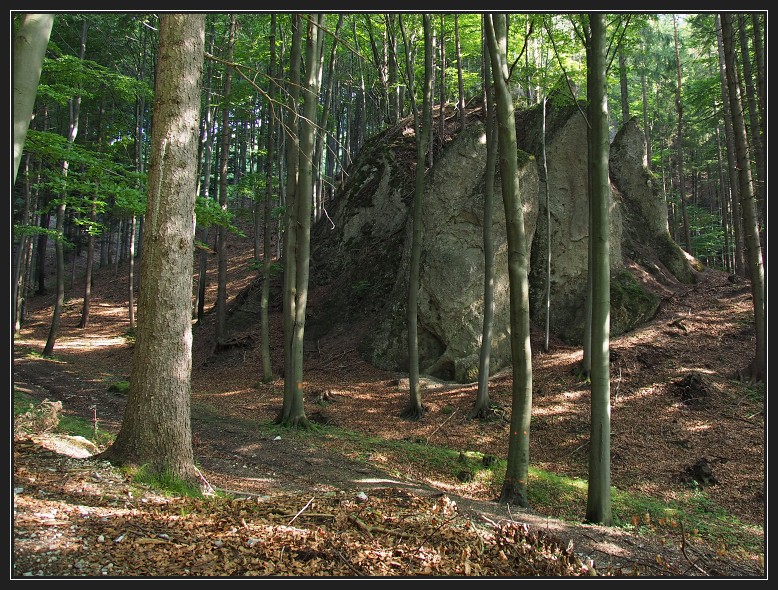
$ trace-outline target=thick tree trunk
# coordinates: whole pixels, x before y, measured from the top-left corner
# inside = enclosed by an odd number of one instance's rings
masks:
[[[20,15],[19,26],[13,39],[13,123],[14,141],[13,182],[15,182],[34,106],[44,58],[54,20],[55,14],[44,14],[30,13]]]
[[[592,346],[589,469],[586,520],[608,526],[612,523],[610,477],[610,381],[609,348],[610,322],[610,190],[608,171],[609,149],[607,87],[606,74],[606,22],[604,13],[592,13],[589,18],[591,29],[591,59],[588,63],[588,75],[591,79],[590,89],[594,92],[590,98],[592,148],[589,163],[592,191],[590,195],[592,250]]]
[[[505,212],[508,249],[508,266],[510,297],[509,308],[513,375],[512,402],[506,473],[500,496],[500,501],[525,507],[529,506],[528,494],[529,444],[532,397],[532,368],[530,338],[528,269],[529,265],[522,202],[517,171],[517,146],[515,117],[511,93],[507,84],[509,72],[506,61],[507,41],[507,23],[504,13],[486,16],[486,31],[495,87],[499,152],[499,164],[503,201]]]
[[[139,293],[137,338],[130,379],[130,389],[121,428],[114,442],[100,457],[121,465],[144,465],[157,477],[172,476],[193,485],[197,483],[198,472],[194,464],[190,418],[192,333],[191,328],[191,282],[193,262],[194,214],[196,187],[196,166],[204,37],[204,14],[163,14],[160,19],[159,57],[157,67],[146,217],[148,227],[144,233],[144,254],[141,260],[142,287]]]

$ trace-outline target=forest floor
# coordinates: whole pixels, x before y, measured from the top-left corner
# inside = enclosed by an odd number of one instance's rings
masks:
[[[305,365],[306,412],[319,426],[315,431],[286,430],[272,424],[280,408],[283,378],[262,384],[258,323],[217,353],[214,343],[215,287],[208,290],[205,319],[194,327],[192,422],[195,459],[205,481],[221,495],[203,500],[174,497],[131,482],[128,474],[89,457],[97,450],[49,432],[17,433],[12,448],[14,503],[11,577],[302,576],[468,576],[499,577],[604,575],[658,577],[765,577],[765,538],[756,552],[713,543],[704,531],[684,528],[684,515],[617,514],[620,526],[604,527],[585,523],[585,499],[574,513],[558,513],[552,501],[543,502],[543,511],[498,504],[501,478],[458,478],[455,470],[393,452],[391,441],[457,450],[468,467],[482,455],[506,458],[512,375],[504,371],[490,379],[490,396],[505,416],[487,422],[467,419],[478,386],[425,380],[423,419],[411,422],[398,417],[408,398],[405,376],[370,367],[356,352],[357,329],[339,338],[308,344]],[[742,534],[763,538],[766,522],[766,448],[765,385],[749,387],[734,378],[750,361],[755,348],[750,284],[713,269],[703,271],[695,284],[666,290],[657,317],[639,329],[611,339],[612,485],[619,491],[645,494],[667,505],[696,496],[713,523],[725,511]],[[100,430],[118,433],[126,398],[109,387],[130,377],[133,341],[127,338],[126,277],[106,267],[95,274],[89,328],[78,329],[82,301],[78,286],[68,292],[53,358],[42,357],[53,310],[53,294],[31,297],[21,332],[13,341],[13,388],[37,400],[60,401],[60,413],[97,421]],[[533,333],[533,409],[530,456],[532,467],[585,483],[588,470],[589,387],[575,378],[582,351],[552,340],[549,352],[542,352],[542,333]],[[235,254],[230,265],[228,296],[233,298],[255,278],[249,254]],[[277,374],[283,366],[278,298],[271,313],[273,367]],[[344,431],[371,438],[374,449],[368,452]],[[317,292],[311,292],[308,306],[315,310]],[[560,480],[558,494],[572,493]]]

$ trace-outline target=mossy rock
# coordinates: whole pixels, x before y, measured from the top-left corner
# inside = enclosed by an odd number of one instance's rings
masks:
[[[619,335],[629,331],[649,321],[655,317],[661,302],[660,298],[642,287],[628,270],[613,272],[610,283],[611,335]]]

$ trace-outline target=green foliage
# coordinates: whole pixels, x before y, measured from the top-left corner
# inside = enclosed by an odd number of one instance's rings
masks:
[[[695,205],[688,205],[687,210],[692,238],[692,252],[695,257],[704,260],[720,261],[724,246],[724,234],[719,215]]]
[[[239,236],[244,237],[244,234],[234,224],[235,213],[227,209],[223,209],[219,203],[213,199],[196,196],[195,211],[198,226],[209,227],[214,226],[227,228],[232,233]]]
[[[112,434],[99,428],[99,415],[97,425],[94,419],[90,420],[62,413],[61,403],[58,408],[55,404],[46,400],[39,403],[36,399],[21,391],[14,389],[13,394],[13,414],[15,419],[14,428],[15,432],[23,431],[28,433],[39,434],[44,432],[83,437],[102,449],[112,442],[113,438]]]

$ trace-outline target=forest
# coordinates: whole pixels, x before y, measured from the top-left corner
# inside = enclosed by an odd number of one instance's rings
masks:
[[[242,12],[12,12],[13,181],[11,206],[12,462],[13,499],[11,577],[558,577],[603,576],[762,578],[766,575],[766,60],[767,12],[676,13]]]

